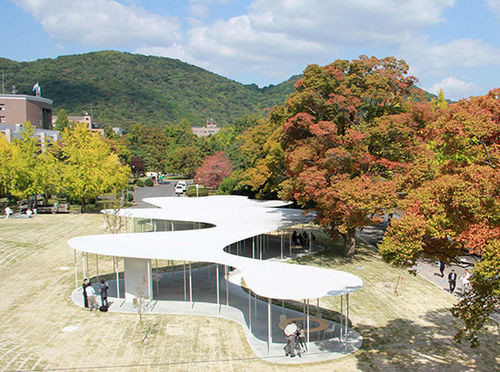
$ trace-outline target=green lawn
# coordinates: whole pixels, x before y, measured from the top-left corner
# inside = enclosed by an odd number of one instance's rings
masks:
[[[455,322],[449,311],[454,300],[452,296],[420,277],[414,277],[382,262],[372,247],[361,245],[355,258],[348,260],[337,255],[333,248],[318,254],[296,260],[301,263],[341,269],[359,275],[364,281],[364,288],[350,296],[351,322],[364,338],[362,349],[353,354],[332,362],[292,366],[281,366],[257,359],[247,343],[240,325],[226,320],[214,318],[166,315],[147,315],[144,327],[151,331],[145,341],[141,343],[140,324],[138,315],[89,312],[74,306],[69,297],[75,285],[73,266],[73,252],[66,243],[73,236],[102,233],[104,218],[99,214],[67,214],[63,215],[40,215],[32,219],[0,220],[0,349],[0,370],[54,368],[73,368],[78,371],[94,370],[102,366],[110,366],[109,370],[123,371],[166,370],[265,370],[302,369],[323,371],[380,370],[498,370],[500,345],[497,329],[492,327],[482,338],[481,347],[476,350],[454,343]],[[320,306],[335,311],[339,309],[338,297],[321,299]],[[394,285],[399,275],[404,277],[401,297],[394,294]],[[99,259],[100,274],[111,272],[110,260]],[[69,326],[77,328],[69,332],[62,331]]]

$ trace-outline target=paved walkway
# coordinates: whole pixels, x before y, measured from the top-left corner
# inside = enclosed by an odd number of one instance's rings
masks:
[[[447,292],[450,293],[448,279],[448,275],[453,268],[457,274],[457,285],[453,295],[457,298],[461,296],[461,292],[462,288],[460,279],[464,272],[464,268],[454,265],[446,265],[443,277],[442,278],[439,269],[439,262],[427,259],[420,259],[414,268],[418,274],[433,283]],[[376,247],[381,241],[387,225],[387,218],[384,217],[383,221],[376,225],[366,227],[357,233],[357,236],[368,244],[372,245]],[[500,322],[500,314],[498,311],[494,311],[489,317],[498,322]]]

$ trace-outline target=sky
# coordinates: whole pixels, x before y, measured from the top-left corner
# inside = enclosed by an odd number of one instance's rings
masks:
[[[486,94],[491,89],[500,87],[500,0],[228,0],[0,0],[2,26],[0,30],[2,45],[0,56],[18,61],[26,61],[101,50],[114,50],[175,58],[245,84],[254,83],[262,87],[271,84],[277,84],[302,71],[309,64],[326,65],[338,59],[354,59],[362,55],[381,57],[393,56],[405,60],[410,66],[409,73],[419,79],[418,86],[436,94],[442,88],[446,98],[456,100],[467,97]]]

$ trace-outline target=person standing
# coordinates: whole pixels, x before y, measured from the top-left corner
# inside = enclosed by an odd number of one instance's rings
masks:
[[[109,306],[108,299],[107,301],[108,294],[108,290],[109,288],[108,283],[103,280],[101,280],[101,282],[99,286],[100,291],[101,299],[102,306],[106,308],[106,310]]]
[[[4,211],[6,216],[5,219],[8,219],[13,213],[12,209],[8,206],[4,209]]]
[[[449,286],[451,295],[454,291],[456,287],[457,275],[454,270],[455,269],[452,269],[448,276]]]
[[[99,306],[96,299],[96,293],[91,283],[90,282],[86,289],[86,293],[88,298],[89,307],[90,311],[95,310],[93,309],[97,310]]]
[[[463,275],[461,279],[462,283],[462,295],[465,295],[465,293],[469,292],[470,284],[470,277],[471,275],[467,269],[465,269]]]
[[[444,276],[445,265],[444,261],[439,261],[439,268],[442,279]]]
[[[296,322],[297,321],[293,321],[287,325],[284,330],[284,333],[287,339],[287,343],[285,347],[286,356],[290,355],[291,357],[295,357],[295,335],[298,329]]]
[[[88,280],[89,279],[85,278],[82,285],[82,292],[84,300],[84,307],[87,308],[89,307],[87,294],[86,289],[89,285]]]

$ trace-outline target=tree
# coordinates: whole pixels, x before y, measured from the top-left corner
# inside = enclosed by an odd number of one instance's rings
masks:
[[[137,156],[133,156],[130,161],[130,166],[133,174],[135,178],[137,178],[142,174],[144,173],[145,169],[145,163],[143,159]]]
[[[459,258],[466,254],[480,259],[474,266],[470,292],[452,309],[452,313],[464,321],[463,327],[457,333],[456,340],[469,340],[472,346],[478,346],[478,333],[485,323],[489,314],[499,302],[500,284],[500,214],[498,166],[500,158],[500,101],[500,89],[496,89],[483,96],[461,101],[440,112],[438,117],[427,125],[429,147],[426,156],[435,164],[422,181],[406,183],[407,198],[400,204],[405,213],[402,218],[391,225],[379,247],[382,257],[391,263],[405,267],[412,267],[420,257],[426,256],[463,266],[470,265]],[[414,161],[409,164],[410,173],[417,167],[415,174],[421,174],[422,164]]]
[[[65,129],[70,127],[70,124],[67,113],[65,109],[61,109],[58,111],[57,118],[55,124],[56,130],[60,131],[61,132]]]
[[[295,84],[297,92],[291,95],[278,118],[284,115],[286,121],[283,126],[282,144],[285,151],[286,164],[289,177],[281,196],[287,199],[295,199],[305,208],[317,211],[319,223],[330,231],[334,238],[339,232],[343,237],[346,255],[351,257],[355,251],[354,233],[357,229],[378,221],[383,213],[395,208],[397,183],[392,180],[393,174],[404,169],[404,155],[409,152],[405,149],[391,159],[386,158],[386,154],[370,147],[372,128],[382,123],[382,119],[405,112],[405,105],[411,93],[410,89],[417,79],[407,75],[408,67],[405,62],[391,57],[380,60],[374,57],[361,56],[357,61],[338,60],[326,66],[309,65],[304,72],[304,77]]]
[[[13,152],[11,147],[6,138],[3,134],[0,134],[0,197],[6,196],[10,193],[11,177],[11,169],[13,157]]]
[[[21,134],[21,139],[15,139],[12,144],[12,161],[10,167],[11,174],[10,177],[10,191],[13,196],[22,199],[28,198],[36,194],[41,191],[36,181],[35,171],[37,167],[37,158],[40,151],[37,144],[37,139],[34,135],[35,129],[30,122],[24,122]]]
[[[230,162],[224,154],[223,152],[217,152],[215,155],[206,157],[203,162],[201,166],[197,169],[195,179],[195,183],[203,185],[210,188],[217,188],[222,182],[224,178],[228,177],[231,173],[233,168]]]
[[[84,124],[77,124],[73,131],[64,130],[62,137],[61,149],[65,166],[65,171],[63,179],[63,186],[69,195],[80,200],[82,213],[84,213],[87,202],[105,192],[120,190],[124,189],[128,182],[128,177],[130,169],[121,165],[116,154],[112,153],[108,144],[98,135],[89,131]]]

